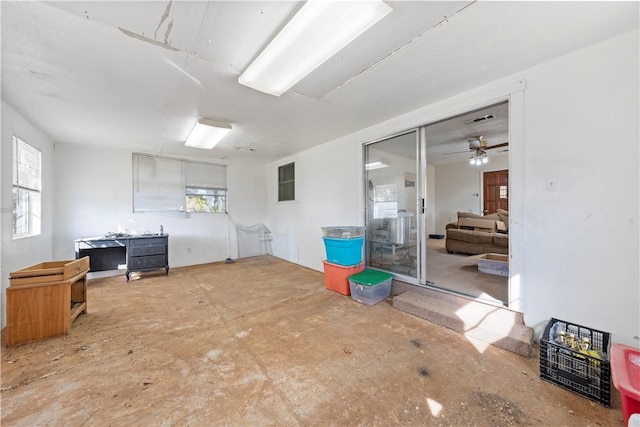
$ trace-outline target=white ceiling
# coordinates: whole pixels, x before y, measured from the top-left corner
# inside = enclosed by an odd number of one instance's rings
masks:
[[[147,153],[202,158],[271,161],[380,122],[638,27],[638,2],[522,2],[390,1],[394,11],[279,98],[239,85],[238,76],[300,6],[299,2],[244,1],[36,2],[1,2],[2,97],[57,142],[103,145]],[[234,129],[214,150],[206,151],[185,147],[183,143],[197,119],[203,117],[231,123]],[[447,142],[440,152],[465,149],[469,134],[444,128],[442,135],[433,134],[433,147]],[[490,144],[504,142],[497,128],[491,131],[498,138]]]

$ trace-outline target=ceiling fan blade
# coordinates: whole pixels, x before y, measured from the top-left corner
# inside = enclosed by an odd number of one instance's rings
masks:
[[[450,152],[446,153],[441,153],[444,155],[458,154],[463,153],[468,153],[471,151],[467,150],[463,150],[465,151]]]
[[[508,146],[508,142],[503,143],[499,144],[498,144],[486,147],[485,149],[492,149],[506,147]]]

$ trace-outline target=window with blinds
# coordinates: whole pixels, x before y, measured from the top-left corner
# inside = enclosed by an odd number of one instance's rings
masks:
[[[187,212],[226,212],[227,185],[226,180],[226,166],[215,165],[205,163],[187,162],[186,173],[186,200]]]
[[[280,166],[278,169],[278,201],[295,201],[295,163],[291,163],[286,165]]]
[[[41,234],[41,152],[13,135],[12,190],[13,238],[19,238]]]
[[[154,156],[143,154],[133,153],[133,212],[226,212],[227,186],[227,170],[225,165],[220,165]]]

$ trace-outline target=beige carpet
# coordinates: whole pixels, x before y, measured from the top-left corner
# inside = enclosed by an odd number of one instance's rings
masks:
[[[478,271],[477,263],[480,255],[447,254],[444,239],[427,239],[427,280],[434,283],[434,286],[492,302],[506,305],[508,300],[508,281],[506,277],[483,273]]]

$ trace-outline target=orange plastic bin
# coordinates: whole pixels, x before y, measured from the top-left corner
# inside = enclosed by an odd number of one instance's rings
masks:
[[[611,351],[610,358],[612,378],[614,385],[620,394],[622,410],[626,427],[629,422],[629,418],[634,414],[640,414],[640,349],[616,343],[611,346]]]
[[[352,275],[364,271],[364,262],[351,266],[344,266],[331,263],[325,260],[324,262],[325,284],[326,288],[346,296],[350,295],[350,289],[348,277]]]

